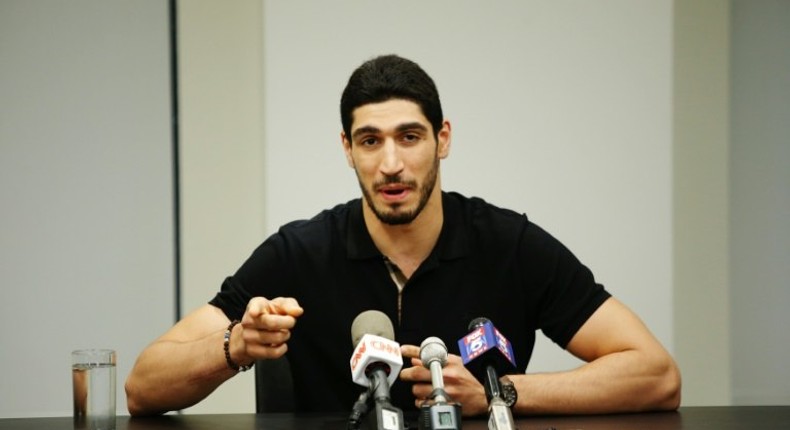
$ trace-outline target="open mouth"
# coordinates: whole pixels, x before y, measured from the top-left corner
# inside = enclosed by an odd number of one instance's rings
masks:
[[[390,185],[383,186],[378,189],[378,191],[385,196],[383,197],[392,198],[397,198],[405,196],[409,192],[409,187],[402,185],[398,185],[392,184]]]
[[[394,196],[402,194],[405,190],[406,189],[400,188],[398,189],[387,189],[383,190],[384,193],[388,195]]]

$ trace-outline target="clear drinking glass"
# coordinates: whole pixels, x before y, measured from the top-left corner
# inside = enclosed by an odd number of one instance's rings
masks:
[[[74,412],[74,429],[107,430],[115,429],[116,395],[116,351],[109,349],[87,349],[72,351],[72,369]]]

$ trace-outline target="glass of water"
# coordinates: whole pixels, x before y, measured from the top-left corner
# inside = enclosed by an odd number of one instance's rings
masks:
[[[116,395],[116,351],[109,349],[87,349],[72,351],[72,369],[74,412],[74,429],[107,430],[115,429]]]

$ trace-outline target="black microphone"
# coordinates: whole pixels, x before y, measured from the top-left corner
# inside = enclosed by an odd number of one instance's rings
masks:
[[[498,374],[513,373],[516,368],[512,347],[509,342],[493,325],[487,318],[476,318],[470,322],[468,328],[471,332],[459,340],[458,344],[464,364],[477,379],[483,383],[489,405],[489,430],[514,430],[515,426],[510,408],[506,402]]]
[[[446,345],[439,337],[428,337],[421,343],[420,352],[420,359],[425,367],[430,370],[433,390],[428,399],[421,405],[418,426],[418,430],[461,430],[461,405],[450,401],[449,397],[444,388],[442,369],[447,363],[448,355]]]
[[[390,386],[397,378],[402,365],[402,358],[399,344],[394,341],[394,331],[390,319],[381,311],[369,310],[358,315],[352,324],[351,335],[355,348],[350,361],[353,382],[368,388],[367,392],[362,394],[353,409],[349,421],[349,428],[358,428],[361,421],[361,415],[368,413],[366,405],[370,401],[374,402],[374,414],[369,415],[373,422],[370,428],[381,430],[405,430],[402,410],[392,405],[390,397]]]

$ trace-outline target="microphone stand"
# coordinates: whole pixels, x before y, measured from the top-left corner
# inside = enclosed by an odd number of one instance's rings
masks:
[[[368,413],[370,406],[369,402],[371,391],[369,387],[368,389],[362,392],[352,408],[349,418],[347,430],[359,430],[362,422],[362,418]]]
[[[447,402],[448,397],[446,392],[441,388],[435,388],[430,397],[420,406],[420,414],[418,424],[418,430],[459,430],[462,428],[461,419],[461,405],[455,402]]]
[[[368,375],[371,381],[369,389],[363,392],[353,406],[349,419],[348,430],[359,430],[363,421],[363,417],[367,417],[368,424],[366,428],[372,430],[405,430],[405,423],[402,410],[391,404],[386,366],[376,366],[370,370]]]
[[[379,368],[375,368],[371,373],[374,407],[373,414],[368,415],[372,418],[371,429],[382,430],[405,430],[405,424],[402,410],[392,405],[390,400],[389,387],[386,370]]]
[[[507,405],[504,399],[500,382],[496,371],[493,366],[489,365],[486,368],[486,375],[484,383],[485,392],[489,402],[489,415],[488,426],[489,430],[515,430],[516,428],[511,409]]]
[[[489,430],[514,430],[516,429],[511,410],[510,409],[501,397],[494,397],[489,404],[489,415],[488,426]]]
[[[442,366],[437,362],[432,362],[429,367],[431,374],[432,383],[435,387],[428,399],[420,406],[420,415],[418,423],[418,430],[461,430],[461,405],[455,402],[449,402],[449,397],[443,387]]]

